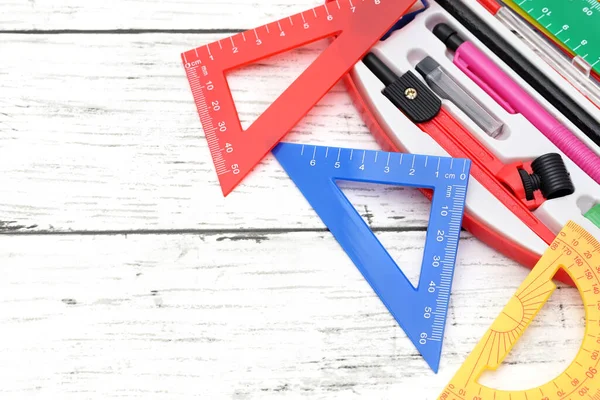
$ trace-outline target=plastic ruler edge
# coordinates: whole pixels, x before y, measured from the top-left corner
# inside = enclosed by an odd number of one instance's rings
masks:
[[[596,0],[573,0],[569,2],[553,0],[510,0],[505,3],[528,20],[532,24],[554,40],[557,41],[556,45],[562,47],[572,54],[578,55],[588,62],[596,73],[600,73],[600,3]]]
[[[600,244],[597,239],[575,222],[569,221],[561,230],[497,317],[458,370],[437,399],[444,400],[527,400],[600,399],[600,380],[597,376],[600,359]],[[585,333],[577,355],[564,371],[553,379],[542,385],[525,390],[503,390],[490,388],[479,384],[477,380],[485,370],[494,370],[498,368],[557,287],[552,278],[557,270],[562,268],[572,277],[581,296],[585,310]]]
[[[453,276],[455,267],[470,170],[470,160],[453,158],[359,149],[299,144],[281,142],[272,150],[275,157],[382,301],[434,372],[438,370]],[[416,289],[410,282],[356,210],[336,184],[335,180],[345,180],[433,189],[433,193],[423,254],[419,284]]]
[[[270,151],[314,106],[402,17],[417,0],[335,0],[258,27],[192,49],[181,53],[181,59],[201,122],[224,196],[228,195]],[[233,99],[225,76],[226,72],[313,42],[336,36],[329,45],[296,79],[246,130],[242,130]]]

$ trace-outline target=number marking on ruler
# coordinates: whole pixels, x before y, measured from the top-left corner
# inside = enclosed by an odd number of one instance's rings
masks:
[[[600,244],[591,234],[571,220],[560,232],[510,300],[438,398],[445,400],[485,400],[489,399],[502,400],[525,400],[600,399],[600,379],[596,376],[599,368],[600,354]],[[544,385],[526,390],[498,390],[481,385],[476,381],[486,369],[497,369],[537,314],[548,300],[556,287],[552,279],[559,268],[565,270],[574,281],[585,306],[585,334],[579,351],[572,363],[557,377]]]
[[[370,150],[342,148],[329,150],[337,153],[337,158],[326,157],[328,147],[312,146],[280,142],[273,150],[273,154],[380,298],[432,369],[437,372],[441,355],[442,343],[464,209],[471,161],[464,159],[457,159],[411,154],[412,162],[400,163],[402,154]],[[336,180],[364,181],[373,183],[401,185],[410,187],[433,189],[433,195],[423,254],[420,279],[416,289],[410,282],[336,184]],[[363,155],[352,157],[353,153]],[[387,162],[376,162],[383,159]]]
[[[369,50],[412,6],[415,0],[364,0],[355,4],[347,0],[338,0],[337,6],[329,7],[325,4],[277,21],[279,33],[254,39],[255,32],[267,29],[267,25],[231,36],[228,40],[221,40],[192,49],[181,54],[182,61],[224,195],[228,195],[262,159]],[[337,36],[322,53],[246,131],[242,130],[236,109],[225,76],[225,72],[321,39],[330,38]],[[305,15],[315,14],[315,19],[306,22]]]
[[[597,73],[600,73],[600,35],[600,3],[596,0],[528,0],[524,1],[518,0],[511,0],[506,3],[512,8],[526,15],[530,21],[540,29],[560,42],[575,54],[587,61]]]

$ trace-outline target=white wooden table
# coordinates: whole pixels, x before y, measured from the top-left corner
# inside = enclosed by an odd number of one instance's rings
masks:
[[[465,231],[462,236],[439,374],[434,375],[311,208],[271,155],[228,197],[223,199],[179,56],[182,51],[320,4],[317,0],[144,1],[140,0],[0,0],[0,273],[0,398],[81,399],[133,398],[147,399],[435,399],[529,271],[480,243]],[[582,340],[584,311],[575,289],[561,287],[498,372],[486,375],[481,382],[504,388],[524,388],[547,381],[568,365]],[[346,193],[406,272],[415,277],[430,206],[420,192],[346,183]],[[337,85],[287,137],[288,141],[374,149],[378,148],[341,85]],[[320,43],[305,50],[291,52],[262,67],[237,71],[231,79],[240,113],[246,124],[253,120],[318,52]]]

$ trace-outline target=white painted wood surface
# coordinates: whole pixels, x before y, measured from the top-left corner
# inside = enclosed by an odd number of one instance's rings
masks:
[[[236,228],[323,228],[321,222],[271,155],[233,194],[223,198],[180,59],[180,52],[220,37],[216,35],[183,35],[161,34],[135,35],[102,34],[97,35],[5,35],[0,44],[1,63],[0,124],[3,130],[0,152],[0,208],[3,213],[4,229],[23,230],[229,229]],[[376,145],[340,83],[285,139],[290,141],[339,146],[352,146],[376,149]],[[230,76],[242,123],[249,125],[318,52],[321,43],[286,54],[264,68],[248,68]],[[374,190],[367,186],[347,184],[349,195],[364,215],[371,214],[373,227],[395,227],[400,217],[404,226],[424,226],[427,216],[425,212],[414,212],[417,204],[425,211],[427,200],[415,190]],[[273,186],[278,188],[277,196],[270,196]],[[272,72],[277,73],[273,79],[267,79]]]
[[[32,397],[45,398],[136,398],[277,399],[281,398],[332,399],[434,399],[525,276],[526,270],[483,248],[476,240],[463,235],[452,297],[440,372],[434,375],[329,233],[306,233],[241,235],[229,234],[159,235],[14,236],[3,238],[0,320],[3,335],[0,391],[4,398]],[[543,312],[539,323],[534,323],[520,343],[524,350],[502,376],[513,376],[521,386],[555,374],[569,362],[583,335],[582,319],[584,311],[573,289],[558,290]],[[381,239],[402,264],[418,259],[423,233],[384,233]],[[483,297],[481,305],[473,299]],[[412,277],[417,271],[407,268]]]
[[[1,4],[0,27],[8,31],[33,30],[104,30],[108,29],[199,30],[247,29],[323,4],[316,0],[300,0],[296,1],[280,0],[190,0],[182,1],[166,0],[90,0],[83,3],[77,0],[3,0]]]
[[[305,0],[296,2],[243,0],[170,2],[129,0],[75,2],[0,0],[0,230],[3,234],[0,255],[0,398],[126,399],[434,399],[528,272],[465,233],[461,242],[440,373],[434,376],[315,214],[271,156],[234,192],[223,200],[179,58],[180,52],[228,35],[220,30],[247,28],[320,4]],[[567,365],[578,348],[583,332],[583,310],[575,289],[560,288],[508,360],[509,366],[485,381],[494,385],[528,387],[549,379]],[[416,276],[429,205],[417,191],[346,184],[346,193],[405,270]],[[337,85],[285,140],[372,149],[377,147],[342,87]],[[255,117],[322,47],[318,43],[307,50],[291,52],[266,65],[237,72],[231,81],[244,123]],[[194,29],[194,33],[172,31]]]

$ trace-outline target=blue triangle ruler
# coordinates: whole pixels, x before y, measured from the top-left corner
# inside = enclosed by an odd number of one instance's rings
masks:
[[[434,372],[438,372],[450,294],[463,215],[471,161],[464,159],[345,148],[338,148],[288,143],[283,142],[278,144],[272,151],[278,161],[354,263]],[[419,281],[415,288],[336,184],[336,180],[357,181],[433,189],[433,194]]]

